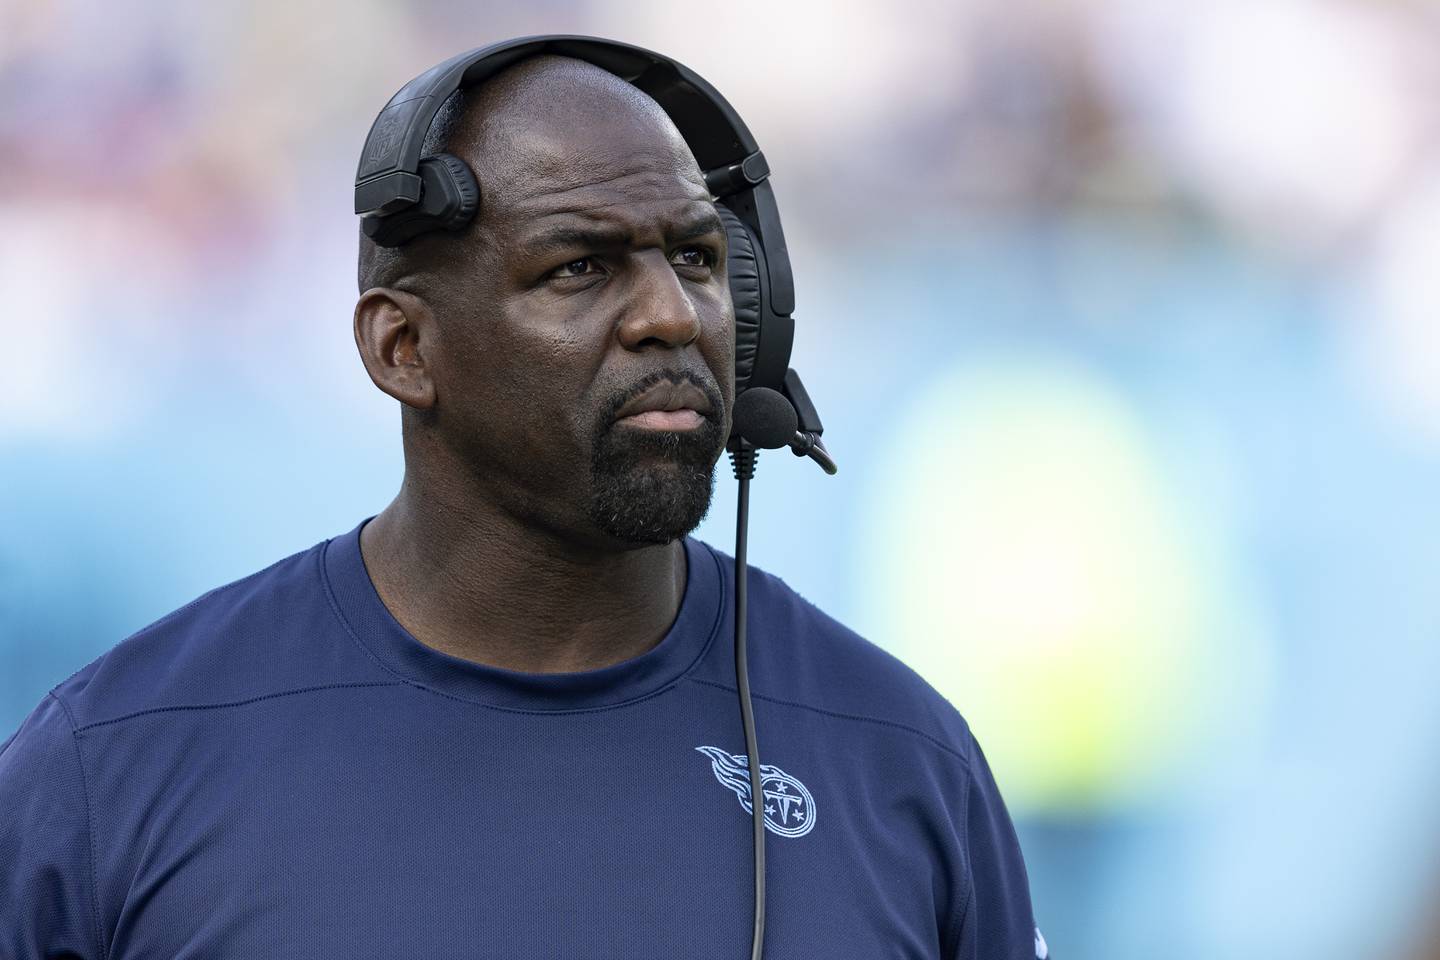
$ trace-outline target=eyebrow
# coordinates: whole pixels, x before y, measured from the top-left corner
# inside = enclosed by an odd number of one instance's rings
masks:
[[[518,246],[524,254],[543,254],[547,252],[578,248],[595,249],[613,249],[633,244],[634,233],[627,228],[601,225],[583,226],[566,224],[554,227],[526,238]],[[711,208],[680,221],[665,231],[668,242],[677,243],[715,233],[724,234],[724,227],[717,213]]]

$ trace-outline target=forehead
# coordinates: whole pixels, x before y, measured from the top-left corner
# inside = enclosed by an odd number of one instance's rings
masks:
[[[538,58],[514,68],[482,88],[451,141],[452,152],[460,153],[476,173],[481,191],[480,224],[501,229],[548,216],[646,204],[683,203],[710,198],[690,148],[659,104],[629,83],[590,64],[558,58]]]
[[[560,130],[538,125],[514,132],[495,162],[486,164],[482,187],[482,218],[488,213],[491,227],[514,228],[564,216],[644,221],[678,213],[692,206],[709,203],[710,195],[692,155],[676,131],[638,123],[603,123],[598,120]]]

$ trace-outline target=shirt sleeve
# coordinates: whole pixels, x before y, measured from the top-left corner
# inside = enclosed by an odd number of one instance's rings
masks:
[[[65,709],[52,693],[42,701],[0,749],[0,958],[76,958],[99,960],[95,947],[97,926],[91,882],[92,860],[87,794],[76,740]]]
[[[965,809],[966,877],[968,883],[960,923],[956,960],[1048,960],[1048,949],[1035,923],[1027,875],[1015,830],[979,744],[969,737],[971,771]]]

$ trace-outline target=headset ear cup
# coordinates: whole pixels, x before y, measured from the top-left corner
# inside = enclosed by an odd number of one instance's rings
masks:
[[[728,238],[727,274],[735,315],[735,396],[739,395],[747,386],[752,374],[759,346],[763,304],[762,269],[758,247],[748,227],[731,210],[717,202],[716,209],[725,227]]]
[[[416,170],[422,181],[421,197],[417,204],[388,216],[368,216],[361,222],[365,232],[376,244],[386,247],[397,247],[422,234],[440,230],[454,232],[463,229],[474,217],[478,210],[480,193],[475,177],[463,160],[451,154],[441,153],[422,159]]]
[[[471,169],[458,157],[448,153],[438,153],[421,161],[421,174],[428,186],[433,182],[443,183],[443,188],[439,191],[444,200],[433,208],[426,202],[427,213],[434,217],[438,228],[450,231],[459,230],[469,223],[478,211],[479,199],[479,188]],[[424,176],[426,166],[434,166],[433,178]]]

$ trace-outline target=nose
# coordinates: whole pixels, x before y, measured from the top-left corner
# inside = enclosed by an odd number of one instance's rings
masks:
[[[629,350],[640,350],[652,344],[668,347],[686,346],[699,336],[701,326],[697,311],[675,270],[660,250],[647,250],[637,256],[633,273],[634,281],[617,334],[622,345]]]

